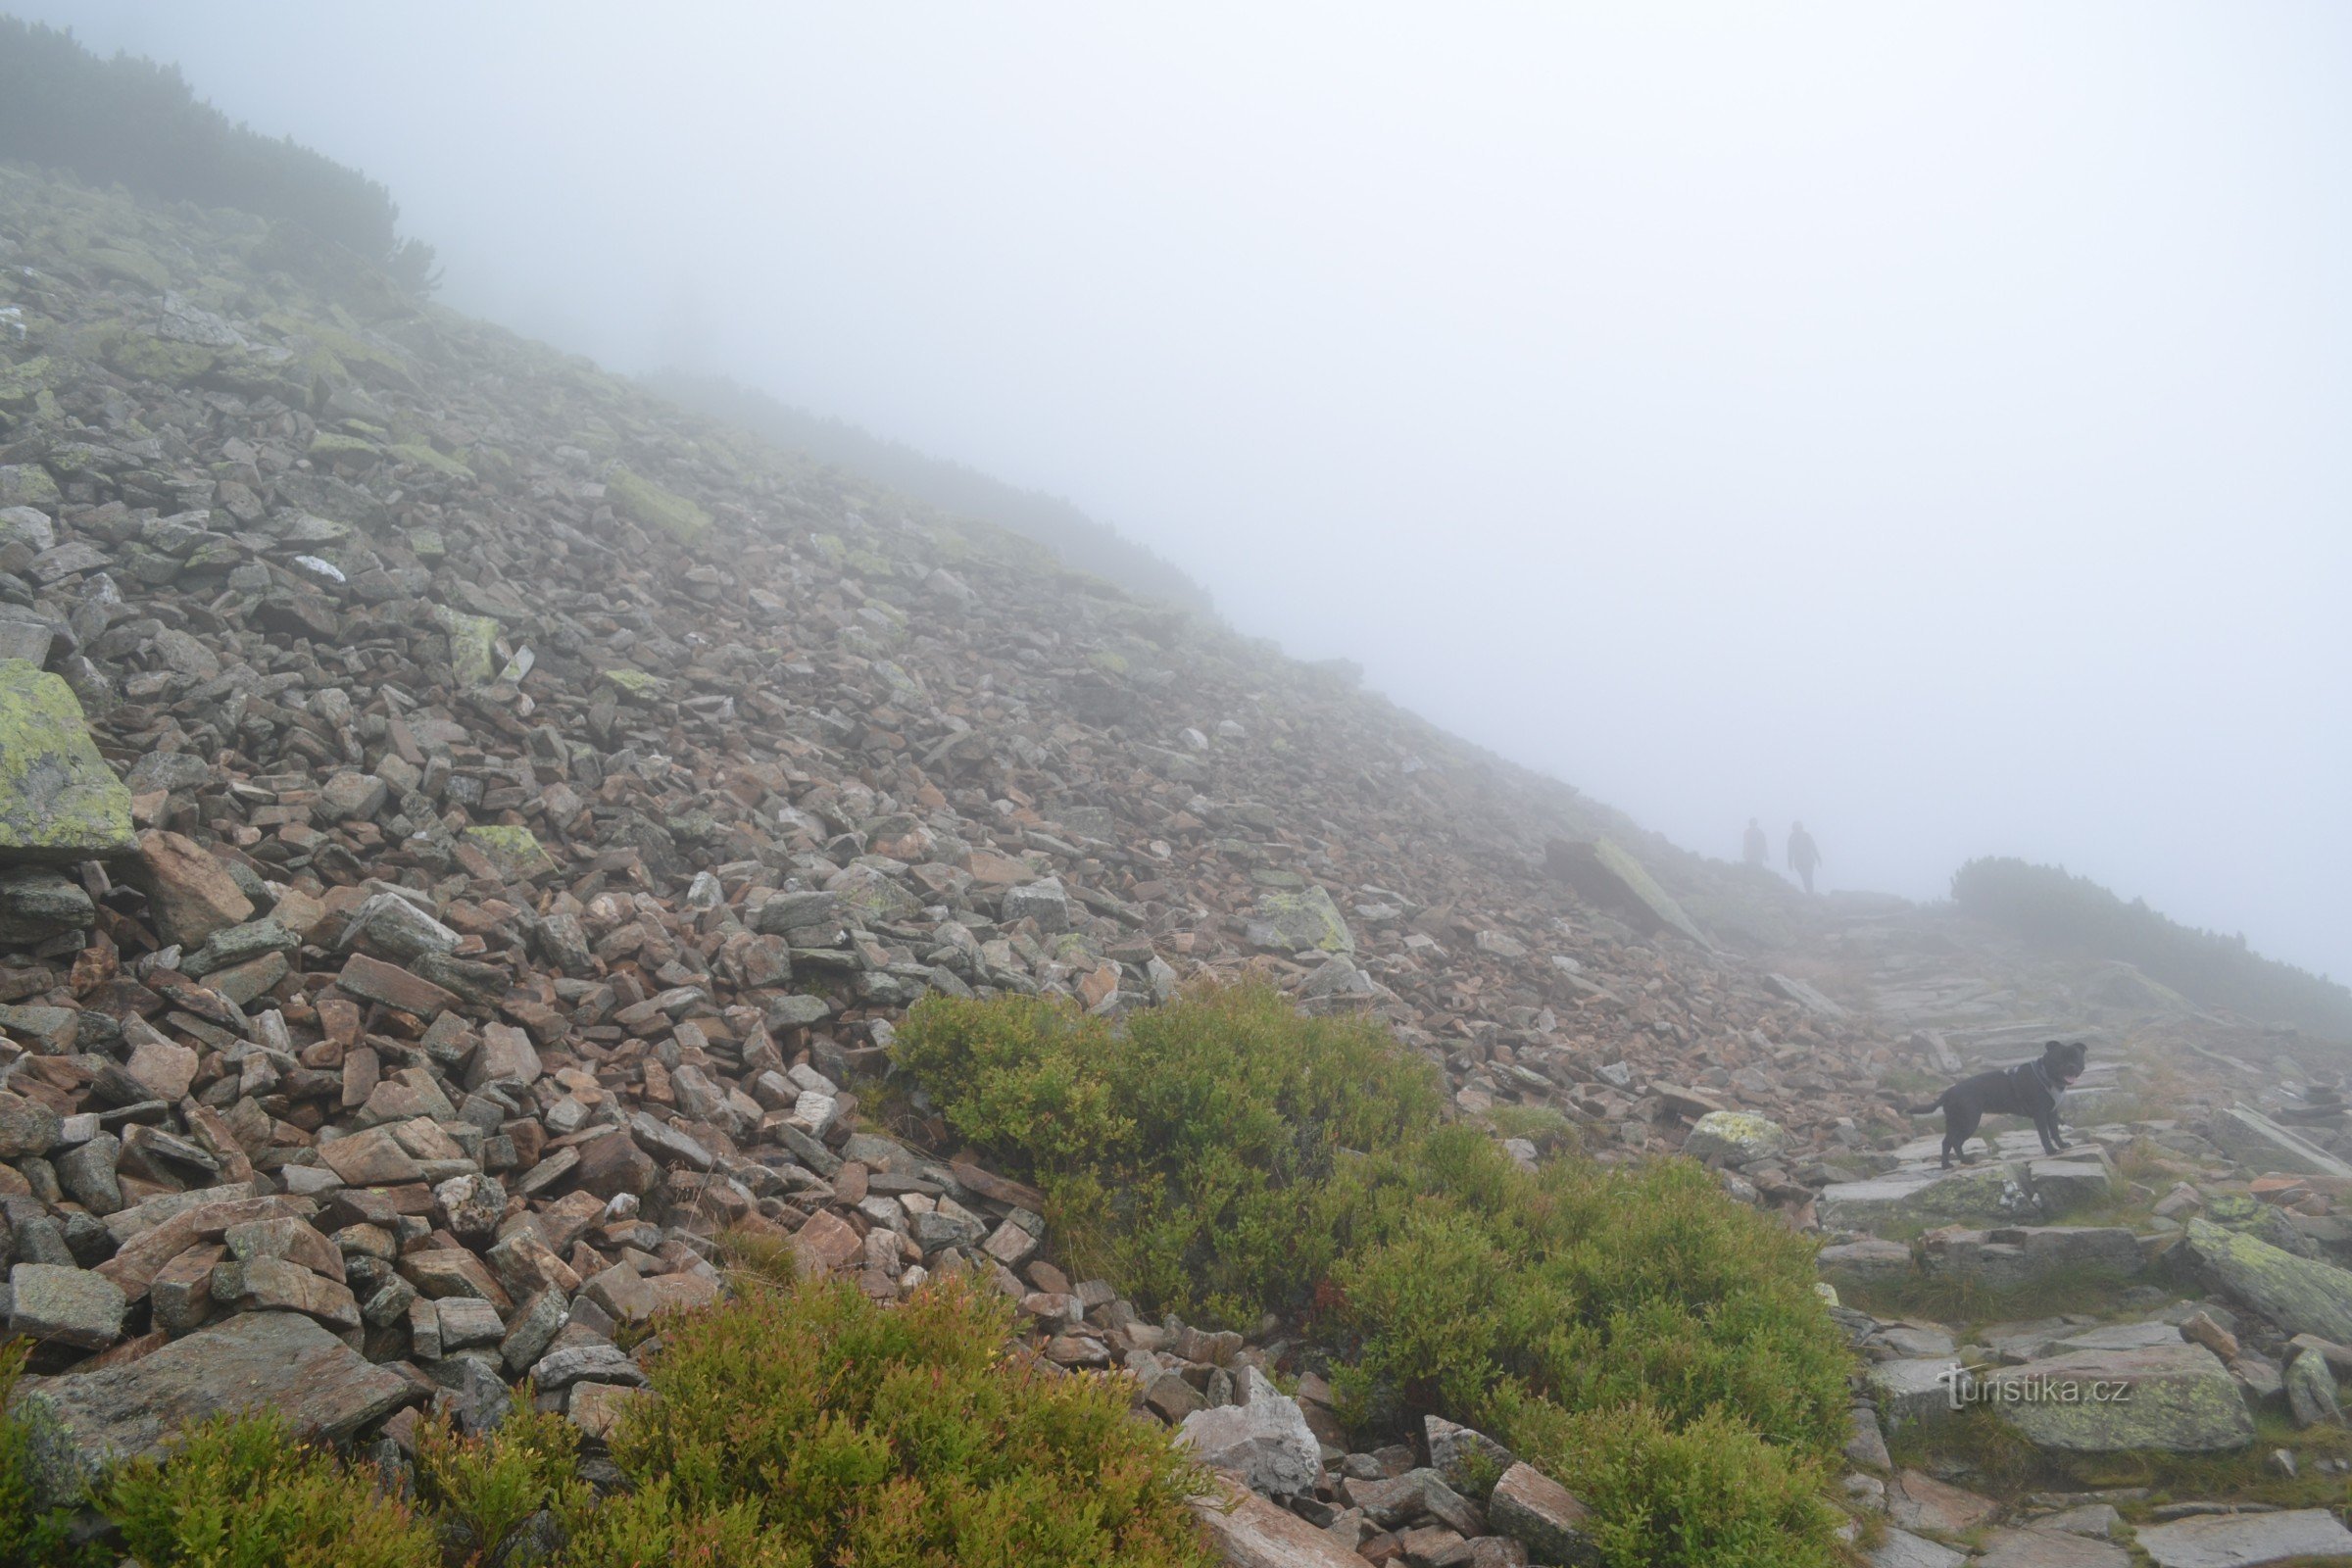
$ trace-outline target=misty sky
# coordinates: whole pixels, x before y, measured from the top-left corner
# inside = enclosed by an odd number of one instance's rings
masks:
[[[1800,815],[1823,844],[1829,884],[1934,897],[1972,853],[2049,859],[2291,960],[2352,980],[2347,678],[2352,678],[2352,10],[2312,5],[1237,6],[192,5],[90,2],[10,8],[169,61],[230,115],[366,168],[445,260],[445,300],[627,369],[710,368],[1075,502],[1158,549],[1206,584],[1232,621],[1303,657],[1351,656],[1397,700],[1707,852],[1731,857],[1751,812],[1780,836]]]

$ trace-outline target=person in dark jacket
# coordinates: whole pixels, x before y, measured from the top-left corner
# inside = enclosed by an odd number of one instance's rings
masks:
[[[1812,894],[1815,869],[1822,863],[1822,857],[1813,839],[1800,822],[1792,823],[1787,846],[1787,858],[1789,868],[1796,872],[1806,892]]]
[[[1768,862],[1768,845],[1766,833],[1761,827],[1759,819],[1751,817],[1744,834],[1743,849],[1744,863],[1749,867],[1763,868]]]

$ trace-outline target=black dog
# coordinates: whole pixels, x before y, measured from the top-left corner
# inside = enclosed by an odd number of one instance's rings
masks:
[[[1974,1163],[1963,1148],[1987,1112],[2030,1116],[2047,1153],[2056,1153],[2068,1147],[2060,1132],[2056,1116],[2059,1097],[2085,1070],[2086,1045],[2046,1041],[2041,1058],[1974,1076],[1950,1087],[1936,1100],[1925,1105],[1902,1107],[1907,1114],[1923,1115],[1941,1108],[1946,1116],[1941,1164],[1948,1169],[1958,1153],[1963,1163]]]

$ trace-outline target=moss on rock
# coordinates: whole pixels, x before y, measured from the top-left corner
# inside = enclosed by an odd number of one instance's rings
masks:
[[[659,528],[682,541],[690,542],[710,531],[711,518],[698,505],[662,487],[624,467],[615,467],[606,480],[607,494],[619,512],[643,525]]]
[[[508,877],[526,878],[554,867],[554,859],[529,830],[520,826],[493,824],[470,826],[463,831],[464,840],[481,851]]]
[[[135,849],[128,792],[99,756],[80,706],[64,680],[24,660],[0,660],[0,863],[64,863],[126,854]]]

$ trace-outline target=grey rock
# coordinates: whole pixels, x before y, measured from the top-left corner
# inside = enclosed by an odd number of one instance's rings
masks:
[[[2298,1257],[2252,1236],[2232,1232],[2200,1218],[2189,1219],[2182,1247],[2200,1274],[2227,1295],[2292,1333],[2309,1333],[2336,1344],[2352,1343],[2352,1272],[2318,1260]]]
[[[2263,1514],[2200,1516],[2138,1529],[2135,1543],[2158,1568],[2251,1568],[2302,1558],[2338,1561],[2352,1559],[2352,1534],[2330,1511],[2314,1508]]]
[[[1598,1551],[1590,1533],[1590,1510],[1563,1486],[1524,1463],[1514,1463],[1497,1481],[1487,1501],[1488,1519],[1494,1529],[1524,1544],[1532,1560],[1548,1564],[1581,1564],[1598,1561]]]
[[[1054,935],[1072,929],[1068,895],[1057,878],[1047,878],[1036,882],[1007,889],[1003,896],[1002,918],[1008,925],[1025,918],[1035,919],[1041,932]]]
[[[0,1089],[0,1159],[13,1161],[28,1155],[43,1155],[59,1142],[63,1123],[59,1113],[45,1103]]]
[[[127,1303],[123,1291],[105,1276],[80,1268],[19,1262],[12,1270],[8,1333],[92,1350],[105,1348],[120,1338]]]
[[[156,1454],[184,1427],[227,1411],[257,1408],[281,1410],[299,1432],[332,1442],[344,1441],[418,1396],[410,1379],[369,1363],[318,1323],[297,1313],[239,1314],[189,1335],[125,1365],[72,1376],[25,1381],[21,1397],[32,1428],[35,1488],[42,1502],[66,1502],[116,1461]]]
[[[2259,1172],[2274,1172],[2352,1178],[2352,1165],[2328,1153],[2305,1136],[2276,1122],[2253,1107],[2239,1103],[2215,1113],[2206,1131],[2212,1142]]]
[[[2298,1352],[2286,1366],[2283,1383],[2290,1411],[2298,1426],[2306,1427],[2321,1424],[2343,1425],[2344,1415],[2339,1403],[2336,1379],[2325,1355],[2319,1349],[2307,1348]]]
[[[1199,1410],[1186,1417],[1179,1430],[1179,1439],[1203,1464],[1240,1473],[1252,1490],[1267,1495],[1311,1495],[1321,1475],[1320,1446],[1295,1399],[1280,1396],[1249,1404]]]
[[[2206,1452],[2237,1447],[2253,1440],[2255,1427],[2229,1370],[2209,1348],[2178,1341],[2118,1349],[2082,1349],[1988,1372],[1981,1379],[1983,1395],[2004,1421],[2039,1446],[2074,1452],[2118,1452],[2152,1448],[2172,1452]]]
[[[31,947],[74,931],[87,929],[95,919],[95,906],[81,886],[60,870],[43,867],[0,868],[0,947]]]

